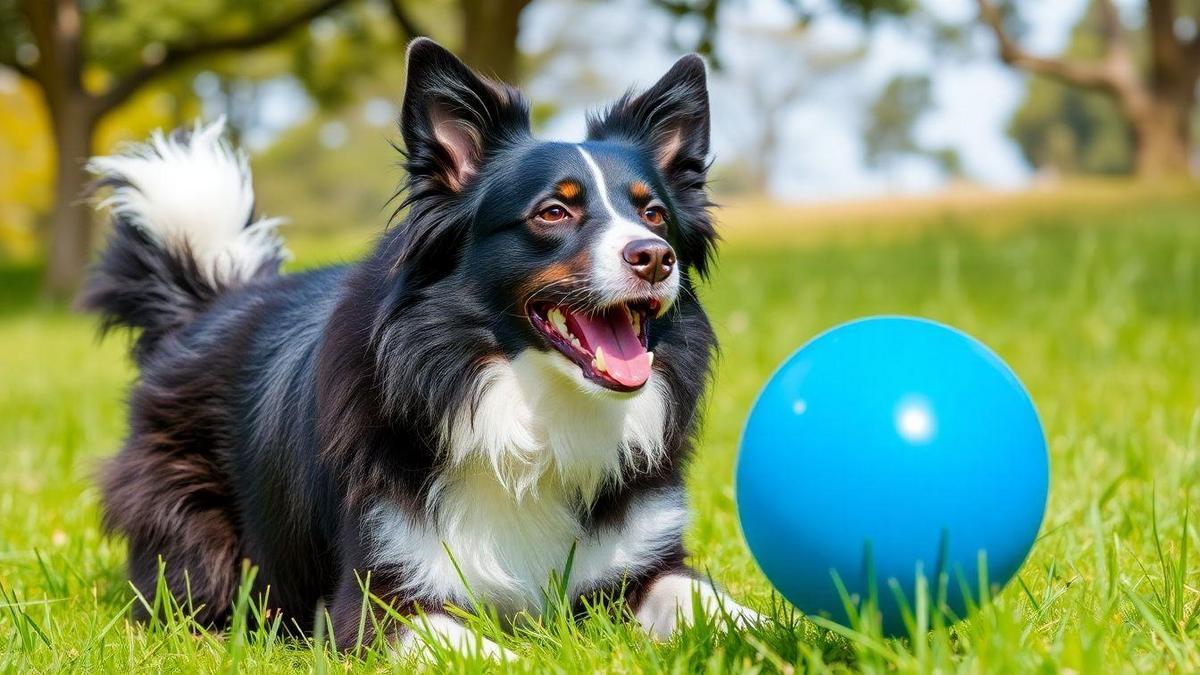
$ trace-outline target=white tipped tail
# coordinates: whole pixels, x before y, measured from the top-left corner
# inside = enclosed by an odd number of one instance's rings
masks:
[[[92,158],[87,166],[102,185],[112,187],[112,194],[100,204],[111,209],[116,218],[125,220],[143,232],[155,244],[177,256],[190,255],[207,281],[216,286],[229,286],[247,280],[268,265],[276,266],[286,255],[275,229],[283,221],[272,218],[254,219],[255,199],[247,157],[223,139],[224,118],[205,126],[198,122],[190,132],[169,134],[156,131],[148,142],[131,146],[121,154]]]

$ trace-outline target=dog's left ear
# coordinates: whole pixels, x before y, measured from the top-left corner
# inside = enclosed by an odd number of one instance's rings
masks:
[[[407,78],[401,120],[407,178],[404,198],[395,213],[410,209],[401,227],[395,264],[404,264],[409,271],[425,278],[439,277],[450,271],[468,229],[467,201],[460,198],[468,192],[490,158],[506,146],[530,137],[528,104],[514,88],[479,76],[445,48],[426,38],[417,38],[408,47]]]
[[[709,151],[710,115],[705,66],[700,56],[693,54],[681,57],[658,82],[640,95],[626,94],[602,115],[591,117],[588,122],[588,137],[595,140],[618,137],[644,145],[651,153],[660,171],[669,178],[680,168],[704,169]]]
[[[452,192],[461,192],[479,172],[488,155],[498,146],[529,135],[529,107],[518,92],[509,86],[480,77],[450,52],[428,38],[417,38],[408,47],[407,80],[402,111],[401,128],[407,155],[407,168],[411,176],[433,182]]]

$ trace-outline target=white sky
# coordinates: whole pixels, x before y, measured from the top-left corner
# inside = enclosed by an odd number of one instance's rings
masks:
[[[780,161],[771,184],[777,196],[787,199],[819,199],[898,191],[921,191],[938,188],[945,179],[930,161],[906,161],[884,173],[864,168],[860,136],[865,105],[895,74],[929,72],[933,83],[934,107],[918,125],[918,137],[932,147],[950,146],[958,151],[969,177],[995,187],[1017,187],[1028,181],[1031,175],[1017,148],[1004,134],[1004,127],[1023,95],[1025,78],[997,62],[990,34],[978,27],[972,36],[972,55],[937,62],[929,47],[898,26],[885,26],[870,32],[866,60],[845,74],[814,81],[786,116]],[[540,96],[562,97],[571,77],[590,70],[595,79],[588,90],[564,96],[579,101],[614,95],[636,81],[644,86],[667,69],[676,56],[669,48],[666,17],[649,16],[641,0],[583,6],[571,0],[538,0],[522,16],[522,50],[538,54],[554,39],[569,46],[529,83],[535,100]],[[789,25],[792,16],[782,0],[729,0],[721,20],[726,37],[717,47],[728,68],[713,75],[714,149],[718,158],[737,154],[741,125],[754,124],[756,111],[747,105],[738,78],[770,76],[769,69],[803,68],[754,45],[754,32]],[[1023,41],[1029,50],[1053,54],[1062,49],[1087,0],[1042,0],[1023,4],[1023,16],[1031,26]],[[861,43],[863,28],[851,19],[821,18],[811,28],[805,54],[832,53]],[[580,103],[567,106],[548,126],[548,135],[576,140],[583,131],[582,111],[592,106]],[[966,23],[975,17],[974,0],[924,0],[923,7],[943,20]]]

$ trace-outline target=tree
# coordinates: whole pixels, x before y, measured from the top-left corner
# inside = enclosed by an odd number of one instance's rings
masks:
[[[1065,85],[1099,93],[1113,101],[1119,113],[1132,131],[1135,170],[1140,177],[1149,178],[1188,174],[1190,170],[1191,124],[1200,70],[1200,33],[1195,29],[1200,16],[1199,4],[1185,0],[1145,0],[1145,37],[1147,54],[1140,60],[1135,43],[1112,0],[1095,0],[1099,14],[1098,33],[1102,48],[1098,58],[1084,59],[1069,56],[1045,57],[1031,54],[1021,47],[1011,34],[1008,21],[1010,5],[1000,7],[987,0],[977,0],[982,20],[997,39],[1001,61],[1023,71],[1055,80]]]
[[[950,147],[930,148],[917,138],[917,124],[933,102],[932,84],[928,76],[902,74],[891,79],[882,89],[869,107],[863,137],[865,162],[870,167],[887,170],[899,160],[910,157],[921,157],[933,162],[941,171],[952,177],[960,177],[963,170],[958,153]]]
[[[352,0],[286,0],[275,3],[245,3],[238,0],[164,1],[149,3],[132,0],[0,0],[0,64],[36,84],[43,97],[56,152],[53,204],[45,237],[47,258],[44,285],[47,293],[61,298],[73,292],[82,276],[93,244],[93,215],[82,198],[87,179],[83,163],[94,151],[96,128],[105,118],[136,95],[179,72],[228,54],[245,52],[287,41],[313,20],[344,11]],[[520,68],[516,43],[520,13],[531,0],[456,0],[465,60],[483,71],[514,81]],[[310,49],[300,39],[293,65],[313,94],[325,104],[337,99],[347,72],[362,72],[347,65],[323,77],[312,68]],[[385,0],[385,5],[406,40],[424,33],[402,0]]]
[[[517,43],[520,13],[532,0],[460,0],[463,39],[460,55],[467,64],[478,70],[505,81],[514,82],[518,80],[518,58]]]
[[[253,28],[221,34],[197,36],[187,29],[189,36],[170,43],[153,40],[130,41],[120,51],[99,38],[91,23],[115,20],[131,7],[118,2],[81,4],[76,0],[20,0],[19,7],[9,0],[0,9],[4,19],[0,41],[0,63],[37,84],[45,101],[56,151],[53,205],[49,224],[45,290],[60,297],[73,292],[82,275],[91,250],[93,231],[92,215],[81,197],[87,181],[83,163],[93,150],[93,137],[100,121],[154,81],[202,58],[225,52],[252,49],[281,40],[298,27],[345,4],[348,0],[318,0],[284,12],[251,11],[222,3],[216,9],[231,24],[236,18],[251,24]],[[84,82],[95,70],[105,74],[112,82],[98,89]]]
[[[923,149],[915,137],[915,127],[920,117],[932,103],[931,83],[928,76],[900,75],[889,81],[869,108],[867,125],[864,131],[864,158],[867,164],[874,167],[882,167],[897,158],[907,155],[922,154]]]
[[[1009,122],[1007,133],[1018,145],[1027,161],[1039,171],[1057,174],[1130,174],[1135,169],[1132,131],[1112,99],[1099,92],[1067,85],[1049,78],[1035,78],[1030,81],[1023,101]],[[1075,26],[1063,55],[1072,58],[1101,58],[1104,50],[1102,38],[1103,16],[1099,6],[1093,3]]]

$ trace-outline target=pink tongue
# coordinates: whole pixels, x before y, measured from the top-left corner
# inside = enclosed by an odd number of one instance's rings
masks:
[[[615,308],[599,316],[577,314],[571,315],[590,350],[595,353],[602,349],[607,375],[626,387],[641,387],[648,379],[651,372],[650,358],[634,329],[627,313],[621,308]]]

